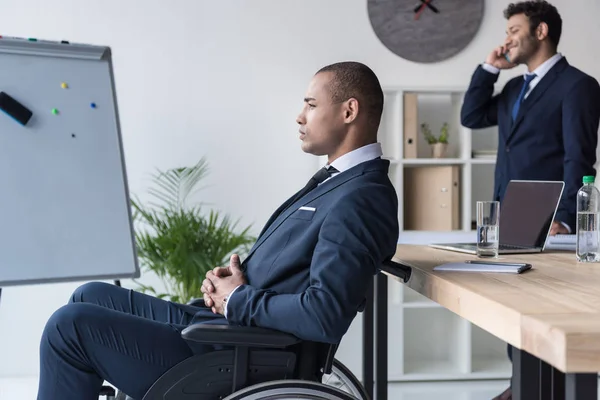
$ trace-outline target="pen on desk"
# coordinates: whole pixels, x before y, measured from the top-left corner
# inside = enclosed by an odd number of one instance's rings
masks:
[[[480,264],[484,265],[486,264],[490,265],[491,264],[495,265],[510,266],[523,266],[527,264],[523,263],[515,263],[488,261],[467,260],[466,263],[475,264]]]

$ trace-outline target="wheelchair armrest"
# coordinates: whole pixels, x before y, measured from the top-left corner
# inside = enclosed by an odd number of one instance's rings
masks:
[[[408,282],[411,276],[412,272],[412,268],[409,266],[395,262],[391,260],[387,260],[382,264],[380,269],[393,275],[403,280],[404,284]]]
[[[223,345],[253,347],[278,348],[284,348],[301,342],[301,340],[290,334],[274,330],[262,328],[254,327],[227,325],[193,324],[185,328],[182,332],[182,337],[184,340],[199,343],[215,345]]]

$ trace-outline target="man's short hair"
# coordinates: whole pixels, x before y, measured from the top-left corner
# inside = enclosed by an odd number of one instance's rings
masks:
[[[357,99],[362,110],[366,112],[369,127],[373,130],[376,135],[383,111],[384,97],[383,92],[379,81],[376,75],[370,68],[363,64],[358,62],[339,62],[321,68],[317,73],[328,72],[333,73],[333,77],[329,83],[329,89],[333,103],[340,103],[352,98]]]
[[[547,23],[548,29],[548,37],[555,50],[557,49],[560,39],[562,30],[562,20],[558,12],[556,7],[545,1],[522,1],[524,2],[513,3],[509,4],[504,13],[505,18],[508,19],[514,15],[523,14],[529,18],[530,26],[530,33],[533,35],[535,31],[541,22]]]

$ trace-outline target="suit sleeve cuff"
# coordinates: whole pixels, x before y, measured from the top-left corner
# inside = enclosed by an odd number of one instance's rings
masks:
[[[486,63],[483,63],[482,66],[483,69],[493,74],[499,74],[500,70],[498,68]]]
[[[227,318],[228,312],[229,301],[234,293],[241,285],[238,285],[237,287],[233,289],[227,297],[227,301],[225,305],[224,313],[224,317]]]
[[[566,223],[561,221],[560,223],[568,230],[569,234],[573,233],[571,227],[567,224]]]

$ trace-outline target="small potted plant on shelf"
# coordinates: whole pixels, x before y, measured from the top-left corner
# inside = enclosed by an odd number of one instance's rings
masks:
[[[436,137],[432,134],[428,124],[423,122],[420,127],[425,138],[431,147],[432,151],[432,158],[443,158],[446,153],[448,145],[448,123],[444,123],[441,128],[439,137]]]

